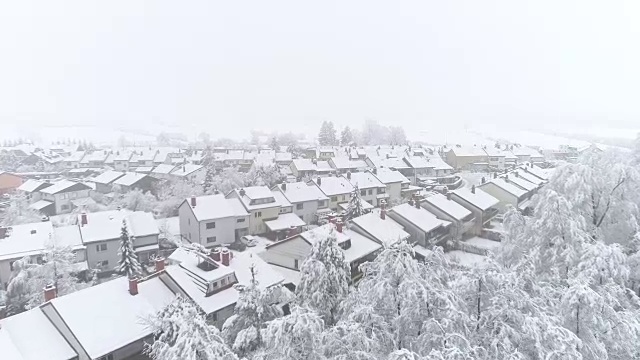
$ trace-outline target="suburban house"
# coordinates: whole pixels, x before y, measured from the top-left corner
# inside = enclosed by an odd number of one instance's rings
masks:
[[[23,178],[17,175],[11,173],[5,172],[0,172],[0,195],[11,193],[18,188],[23,184],[24,180]]]
[[[95,183],[96,187],[95,190],[100,193],[107,194],[105,193],[110,193],[113,191],[113,187],[114,181],[126,175],[120,171],[107,170],[107,171],[93,178],[91,181]]]
[[[384,246],[390,246],[402,240],[410,241],[410,234],[405,231],[402,225],[397,222],[386,214],[387,209],[383,208],[373,210],[373,211],[367,214],[351,219],[349,228],[371,239]]]
[[[76,260],[79,264],[78,271],[86,269],[86,256],[85,249],[80,237],[77,226],[69,226],[54,228],[50,221],[42,222],[14,225],[10,227],[0,227],[0,288],[6,289],[6,285],[10,280],[14,262],[25,257],[30,257],[30,262],[41,264],[44,260],[43,256],[48,246],[69,247],[76,255]]]
[[[329,165],[339,173],[344,174],[348,172],[356,172],[365,171],[368,167],[367,163],[363,160],[354,160],[347,157],[333,157],[328,160]]]
[[[117,185],[120,189],[120,192],[125,193],[137,189],[146,192],[148,191],[154,193],[156,184],[157,184],[159,180],[149,175],[133,172],[126,172],[125,175],[113,181],[113,185]]]
[[[129,167],[153,167],[155,158],[159,151],[150,148],[148,149],[140,149],[134,150],[133,155],[129,161]]]
[[[358,268],[361,263],[373,260],[377,252],[382,248],[381,244],[349,228],[340,222],[327,224],[292,236],[280,241],[267,245],[266,250],[259,255],[268,263],[274,266],[275,270],[282,273],[287,283],[297,286],[300,278],[299,270],[303,262],[309,254],[313,245],[317,240],[331,236],[335,236],[339,246],[343,249],[346,261],[350,264],[352,278],[356,278],[359,274]]]
[[[314,180],[309,181],[308,184],[317,186],[325,196],[329,198],[329,208],[334,211],[338,210],[338,204],[343,203],[348,203],[350,199],[351,193],[353,191],[353,187],[346,177],[342,176],[336,177],[325,177],[323,178],[319,177]]]
[[[114,170],[119,171],[130,171],[130,162],[133,156],[133,152],[126,150],[118,150],[113,155],[113,166]]]
[[[162,179],[167,180],[171,179],[171,175],[170,174],[177,166],[173,164],[159,164],[153,168],[149,174],[153,177],[157,179]]]
[[[543,155],[538,151],[534,149],[528,147],[522,146],[516,146],[512,148],[512,152],[518,159],[518,163],[523,163],[530,162],[536,164],[544,163],[545,159]]]
[[[495,147],[486,147],[485,151],[488,157],[488,164],[490,168],[498,169],[502,170],[506,168],[506,156],[507,152]]]
[[[61,180],[51,185],[39,190],[42,195],[41,199],[31,205],[31,207],[47,215],[52,215],[69,213],[73,208],[77,207],[81,208],[93,202],[89,196],[92,188],[85,184],[80,182],[76,182],[68,180]]]
[[[407,176],[411,181],[413,185],[418,185],[422,181],[435,176],[435,172],[433,169],[433,165],[431,165],[428,158],[423,157],[409,156],[405,156],[402,160],[409,165],[410,169],[408,171],[410,176]]]
[[[452,237],[455,239],[462,237],[473,229],[475,222],[474,214],[456,202],[452,200],[450,192],[446,196],[441,194],[435,194],[428,196],[421,202],[421,206],[423,207],[440,219],[448,221],[453,224],[450,228]]]
[[[176,167],[169,175],[173,178],[181,180],[188,181],[194,184],[202,184],[204,181],[206,173],[206,168],[202,165],[197,165],[188,163]]]
[[[113,210],[91,213],[83,213],[78,215],[78,225],[82,241],[86,248],[89,267],[104,272],[113,271],[118,264],[120,257],[118,253],[121,242],[120,238],[123,221],[127,228],[129,236],[133,239],[133,248],[142,263],[148,262],[152,255],[156,254],[158,250],[159,228],[151,213],[143,212],[132,212],[128,210]]]
[[[314,155],[318,160],[322,160],[327,161],[337,155],[335,149],[330,147],[319,147],[318,149],[313,151]]]
[[[316,175],[316,164],[315,160],[305,159],[293,159],[290,165],[292,172],[293,176],[298,179],[302,179],[306,177],[310,177]]]
[[[488,166],[489,162],[488,156],[482,147],[468,147],[470,148],[455,147],[446,152],[445,157],[446,162],[455,169],[465,169],[484,168]]]
[[[386,191],[386,185],[381,182],[373,173],[366,171],[355,173],[347,172],[346,176],[350,183],[355,187],[357,186],[360,193],[360,198],[376,208],[382,200],[388,201],[389,195]]]
[[[234,253],[225,248],[213,248],[207,255],[198,250],[183,247],[176,250],[169,258],[169,262],[178,265],[166,267],[160,278],[172,291],[192,300],[205,314],[209,322],[221,328],[223,324],[233,313],[239,294],[234,285],[249,285],[252,278],[252,268],[260,288],[264,289],[283,284],[285,278],[259,257],[251,253]]]
[[[283,166],[287,166],[292,163],[292,154],[288,152],[276,152],[275,155],[275,164]]]
[[[183,201],[179,207],[180,231],[182,238],[190,242],[200,244],[206,247],[225,245],[230,244],[238,240],[243,236],[249,234],[250,214],[243,206],[239,199],[235,198],[226,198],[221,194],[196,197],[192,197]]]
[[[487,193],[500,201],[497,207],[500,213],[506,212],[508,205],[524,210],[528,205],[528,192],[504,179],[499,178],[495,178],[478,186],[477,188]]]
[[[447,177],[452,175],[453,171],[453,167],[448,164],[438,155],[434,155],[427,157],[429,164],[433,169],[434,176],[437,178]]]
[[[63,166],[67,169],[74,168],[79,168],[80,166],[81,161],[84,157],[85,155],[85,151],[72,151],[68,156],[64,158],[63,162]]]
[[[386,193],[388,196],[388,201],[392,203],[395,202],[399,202],[403,197],[403,190],[408,189],[410,185],[410,181],[403,175],[398,171],[385,168],[374,168],[372,171],[373,175],[382,183],[386,186]]]
[[[516,171],[501,176],[499,177],[512,184],[513,184],[529,193],[535,192],[539,187],[539,186],[526,180],[523,178],[519,177],[519,173]]]
[[[540,187],[546,183],[546,180],[544,180],[528,172],[526,167],[520,169],[518,169],[509,173],[516,177],[518,177],[527,181],[539,187]]]
[[[429,249],[437,245],[442,246],[450,237],[450,231],[449,227],[452,223],[440,219],[425,209],[421,207],[419,203],[410,199],[409,203],[402,204],[394,207],[388,210],[388,216],[404,227],[404,231],[410,234],[410,242],[415,243],[425,249]]]
[[[329,198],[316,186],[301,182],[295,182],[293,183],[283,183],[272,188],[272,191],[281,193],[292,205],[292,211],[307,224],[313,224],[317,222],[317,215],[318,211],[323,211],[329,208]]]
[[[18,193],[24,194],[24,195],[30,203],[34,203],[42,199],[42,193],[39,191],[53,184],[49,181],[45,181],[29,179],[21,184],[17,189]]]
[[[546,182],[547,181],[549,180],[549,173],[548,171],[537,166],[531,163],[526,163],[528,164],[522,164],[520,168],[527,173],[532,175]]]
[[[96,150],[91,152],[87,152],[80,162],[80,167],[87,168],[98,168],[98,169],[103,167],[107,158],[109,154],[107,150]]]
[[[226,195],[226,199],[235,198],[239,199],[241,203],[250,215],[249,220],[249,234],[254,235],[262,234],[268,231],[265,221],[278,218],[281,205],[276,200],[274,195],[268,187],[264,186],[255,186],[232,190]]]
[[[474,185],[471,189],[466,188],[462,188],[451,191],[451,199],[461,205],[473,213],[475,220],[475,224],[472,230],[473,235],[481,235],[483,227],[485,227],[498,213],[498,206],[500,201],[496,198],[478,188]]]

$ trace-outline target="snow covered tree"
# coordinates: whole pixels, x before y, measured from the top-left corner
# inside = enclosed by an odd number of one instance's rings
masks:
[[[336,130],[334,126],[333,122],[327,121],[323,121],[320,130],[319,134],[318,139],[319,144],[323,146],[337,145],[337,139]]]
[[[13,270],[7,288],[6,296],[7,314],[12,315],[20,313],[27,310],[29,302],[33,295],[29,283],[29,276],[27,268],[29,259],[22,259],[13,262]]]
[[[403,128],[398,126],[393,126],[389,128],[389,144],[392,145],[403,145],[407,143],[407,139]]]
[[[148,320],[150,326],[154,333],[154,342],[146,346],[145,353],[154,360],[238,360],[238,358],[224,342],[217,328],[207,323],[205,318],[196,306],[189,300],[184,299],[179,296],[162,310]]]
[[[351,130],[349,126],[347,126],[342,130],[341,134],[340,143],[341,146],[347,146],[352,144],[354,139]]]
[[[4,208],[0,218],[0,224],[5,227],[8,226],[17,225],[42,221],[42,214],[35,210],[29,208],[29,203],[26,197],[23,193],[18,193],[11,195],[8,207]]]
[[[279,317],[283,316],[283,312],[279,304],[286,303],[291,300],[285,295],[290,293],[279,286],[264,289],[260,288],[256,276],[256,271],[255,266],[251,266],[251,273],[252,277],[248,285],[233,285],[240,295],[234,309],[234,314],[226,320],[222,328],[222,335],[225,340],[238,355],[244,356],[258,349],[263,343],[261,331],[266,327],[267,322]]]
[[[277,136],[273,136],[270,143],[270,148],[274,151],[279,151],[280,147],[279,148],[278,138]]]
[[[365,214],[365,211],[362,205],[362,201],[359,188],[356,184],[350,195],[350,200],[346,210],[345,219],[348,220],[358,217]]]
[[[263,186],[272,187],[277,184],[285,180],[285,176],[281,173],[279,168],[276,164],[269,166],[254,166],[248,173],[244,182],[244,186]]]
[[[340,360],[354,359],[363,360],[376,360],[382,358],[383,352],[379,345],[372,339],[367,336],[366,329],[360,324],[347,321],[340,321],[335,325],[326,329],[322,335],[323,353],[327,359]]]
[[[335,323],[339,307],[343,300],[347,297],[349,290],[350,268],[345,259],[344,252],[338,244],[335,230],[331,227],[327,234],[316,234],[309,254],[302,264],[300,271],[300,280],[296,290],[297,300],[300,305],[311,309],[317,312],[329,326]]]
[[[116,269],[118,273],[129,278],[133,278],[141,274],[142,268],[139,262],[138,257],[133,248],[133,239],[129,235],[127,227],[126,220],[123,220],[121,230],[119,254],[120,258],[118,266]]]
[[[294,306],[290,314],[270,321],[264,334],[264,340],[266,345],[263,351],[255,356],[254,359],[269,360],[296,360],[300,359],[313,360],[319,360],[323,359],[321,341],[324,328],[324,324],[320,316],[314,312],[308,309]]]
[[[214,184],[214,180],[215,172],[213,165],[208,165],[207,164],[206,169],[205,177],[203,181],[203,186],[202,186],[204,195],[205,194],[211,194],[215,189],[213,188]]]

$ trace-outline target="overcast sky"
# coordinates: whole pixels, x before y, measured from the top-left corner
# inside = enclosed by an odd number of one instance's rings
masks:
[[[25,126],[43,124],[105,124],[147,126],[152,123],[177,124],[188,130],[202,129],[222,136],[255,128],[279,131],[314,131],[322,119],[333,120],[339,127],[352,123],[359,126],[366,117],[387,124],[403,125],[410,132],[446,125],[477,127],[484,123],[532,128],[603,127],[640,128],[640,1],[503,0],[435,1],[228,1],[47,0],[37,2],[18,0],[0,2],[0,122]]]

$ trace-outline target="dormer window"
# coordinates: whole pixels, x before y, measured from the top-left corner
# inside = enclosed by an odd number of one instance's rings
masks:
[[[344,250],[349,249],[351,246],[351,240],[349,239],[340,243],[339,244],[340,247]]]

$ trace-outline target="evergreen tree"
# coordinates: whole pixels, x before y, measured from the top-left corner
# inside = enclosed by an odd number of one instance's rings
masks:
[[[117,268],[117,272],[130,278],[133,278],[141,273],[142,269],[137,256],[133,248],[132,239],[129,235],[127,227],[126,220],[123,219],[121,230],[119,254],[121,258]]]
[[[346,211],[345,218],[348,220],[358,217],[365,214],[365,211],[362,205],[362,201],[360,191],[357,185],[354,185],[354,188],[350,196],[350,200]]]
[[[193,303],[178,296],[174,301],[149,320],[149,324],[154,333],[154,342],[150,345],[146,345],[145,353],[155,360],[175,360],[179,359],[192,360],[238,360],[238,358],[224,342],[217,328],[207,323],[203,315]]]
[[[353,141],[353,136],[351,130],[349,126],[347,126],[342,130],[341,134],[340,145],[342,146],[346,146],[350,145]]]
[[[337,139],[336,130],[333,123],[334,122],[324,121],[321,126],[320,132],[318,138],[319,144],[323,146],[329,146],[337,144]]]
[[[279,151],[279,145],[277,136],[273,136],[271,140],[270,145],[271,149],[275,151]]]
[[[330,230],[324,234],[316,233],[310,253],[302,264],[300,271],[300,281],[296,289],[297,299],[300,305],[316,311],[324,320],[327,325],[331,325],[335,323],[339,306],[349,293],[350,268],[345,259],[344,252],[338,244],[335,231],[331,225],[324,227]]]

